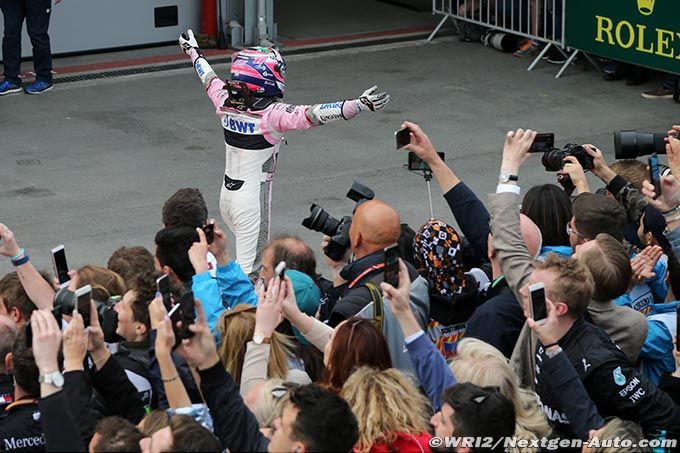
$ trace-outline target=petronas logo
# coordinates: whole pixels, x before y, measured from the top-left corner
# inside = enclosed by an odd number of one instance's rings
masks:
[[[614,380],[615,383],[620,386],[624,386],[626,383],[626,379],[621,370],[621,367],[617,367],[613,372],[613,376]]]
[[[639,12],[643,15],[648,16],[652,14],[654,10],[655,0],[637,0],[637,4]]]

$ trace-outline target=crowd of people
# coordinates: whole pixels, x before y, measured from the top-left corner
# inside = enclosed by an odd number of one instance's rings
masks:
[[[560,175],[573,181],[573,194],[554,184],[531,187],[522,197],[519,172],[537,133],[520,129],[505,136],[498,187],[485,204],[438,155],[429,138],[417,124],[405,122],[411,136],[407,148],[429,165],[458,226],[433,218],[414,230],[401,222],[398,209],[378,199],[363,201],[354,209],[346,254],[335,260],[323,255],[332,275],[319,275],[315,251],[292,232],[265,245],[258,277],[251,279],[227,252],[227,235],[209,213],[199,189],[181,188],[162,206],[162,229],[155,234],[153,252],[134,244],[114,250],[107,263],[93,263],[70,271],[64,281],[34,267],[19,233],[0,223],[0,251],[17,269],[0,279],[0,451],[374,451],[542,451],[549,440],[602,440],[583,448],[590,451],[617,451],[613,438],[629,441],[635,451],[669,450],[680,434],[680,352],[676,349],[680,243],[680,125],[667,133],[668,174],[655,189],[644,163],[627,159],[608,165],[599,148],[583,145],[604,188],[592,192],[578,158],[567,157]],[[399,243],[398,279],[386,282],[386,248]],[[546,315],[537,320],[531,295],[538,284],[544,289]],[[451,437],[483,440],[453,446],[435,441]],[[92,299],[83,306],[81,288],[90,287]],[[505,439],[523,440],[524,444],[496,442]],[[322,239],[322,253],[331,238]]]

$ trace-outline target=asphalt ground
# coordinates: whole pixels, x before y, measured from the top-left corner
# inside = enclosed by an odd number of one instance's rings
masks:
[[[593,143],[601,147],[610,160],[614,160],[612,131],[622,129],[661,132],[678,120],[678,105],[670,101],[650,101],[639,97],[643,87],[629,88],[622,82],[603,82],[598,71],[572,67],[560,81],[553,78],[557,68],[544,63],[531,73],[526,71],[529,62],[474,44],[459,43],[456,38],[444,38],[432,43],[416,42],[288,57],[286,102],[307,104],[353,98],[375,83],[390,93],[392,101],[383,112],[363,114],[348,123],[340,122],[304,132],[290,132],[282,148],[274,184],[273,234],[297,234],[317,249],[321,235],[299,225],[315,202],[337,217],[351,214],[353,203],[344,197],[354,179],[374,189],[378,197],[395,206],[403,219],[415,229],[429,217],[426,182],[403,168],[407,153],[395,150],[393,133],[405,119],[421,124],[458,175],[484,199],[496,186],[503,140],[507,130],[521,127],[556,133],[556,143]],[[224,147],[221,127],[195,73],[190,68],[157,73],[56,85],[54,90],[41,96],[16,95],[0,98],[0,222],[8,224],[40,269],[51,269],[49,248],[64,243],[71,268],[91,263],[104,265],[113,250],[122,245],[142,245],[152,248],[154,235],[161,227],[161,204],[179,187],[199,187],[203,192],[212,216],[219,219],[218,199],[224,164]],[[530,159],[520,173],[522,187],[554,181],[555,175],[544,171],[537,156]],[[437,186],[432,184],[435,216],[449,222],[453,220]],[[12,269],[8,260],[0,260],[0,276]],[[226,64],[214,67],[223,76],[229,72]]]

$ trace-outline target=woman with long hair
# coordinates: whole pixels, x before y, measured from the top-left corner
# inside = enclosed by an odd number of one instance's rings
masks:
[[[381,370],[363,366],[350,375],[342,387],[340,394],[349,404],[359,423],[359,440],[354,449],[357,453],[394,451],[425,452],[430,451],[428,443],[430,439],[428,416],[428,402],[408,378],[401,372],[393,368]]]
[[[362,366],[370,366],[381,370],[393,367],[388,345],[379,329],[374,325],[373,321],[356,317],[352,317],[342,322],[334,329],[313,317],[301,312],[298,306],[290,278],[281,279],[277,278],[271,280],[267,297],[262,308],[258,305],[258,310],[266,311],[269,304],[274,304],[272,310],[283,314],[300,333],[312,344],[324,353],[324,366],[323,377],[319,384],[338,393],[347,379],[356,369]]]
[[[544,413],[538,405],[538,400],[535,393],[520,387],[518,378],[507,359],[498,349],[478,339],[468,338],[461,341],[458,346],[457,355],[449,365],[458,383],[469,382],[482,387],[490,386],[499,388],[501,393],[514,403],[516,414],[516,425],[515,436],[521,439],[533,440],[547,436],[552,432]]]
[[[232,309],[224,312],[219,320],[218,327],[221,337],[221,343],[217,350],[223,365],[236,382],[240,385],[247,347],[255,332],[256,318],[255,311],[256,307],[248,304],[239,304]],[[292,355],[293,345],[290,339],[275,331],[271,336],[269,345],[269,353],[266,359],[267,363],[267,378],[287,379],[289,372],[288,357]]]

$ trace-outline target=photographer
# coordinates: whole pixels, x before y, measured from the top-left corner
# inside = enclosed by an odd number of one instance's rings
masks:
[[[344,320],[357,314],[374,300],[366,283],[370,282],[377,285],[383,281],[384,273],[385,248],[398,242],[401,231],[399,216],[395,209],[381,200],[371,200],[359,205],[354,212],[349,233],[351,251],[355,257],[354,261],[343,266],[339,274],[342,283],[338,289],[342,295],[332,310],[329,320],[329,326],[334,327]],[[418,311],[422,323],[426,324],[429,314],[429,297],[425,280],[418,276],[414,268],[409,266],[410,277],[413,282],[411,289],[411,302]],[[344,263],[331,261],[327,258],[331,268],[336,269]]]

